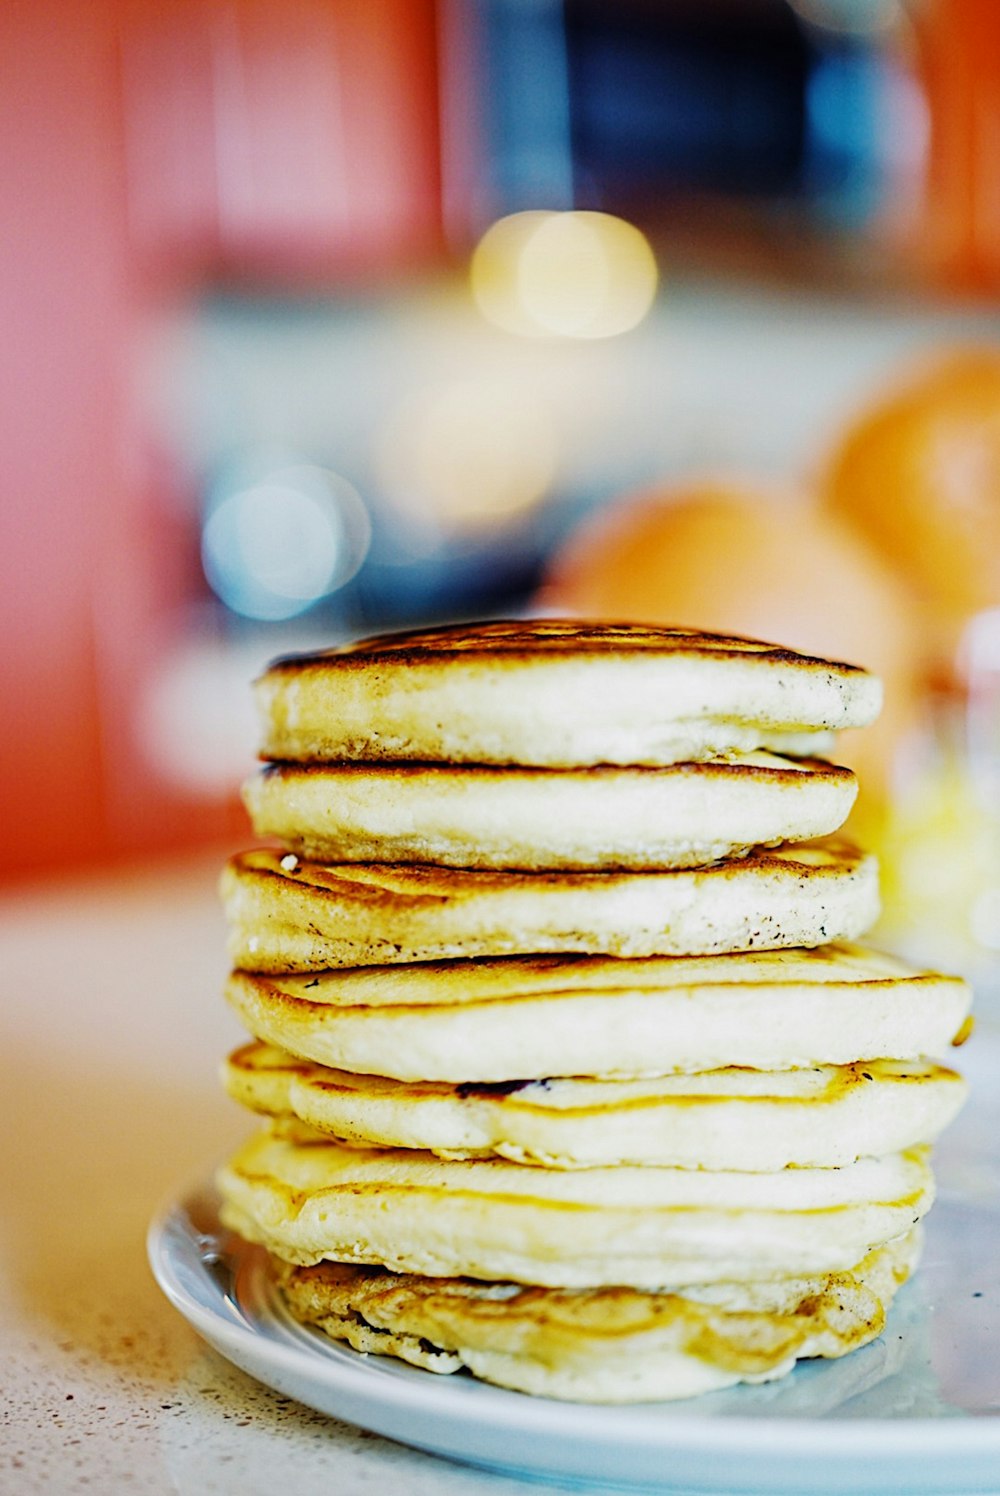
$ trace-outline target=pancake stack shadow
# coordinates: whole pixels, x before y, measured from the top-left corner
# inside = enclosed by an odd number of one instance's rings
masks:
[[[219,1173],[224,1224],[267,1249],[289,1313],[355,1348],[541,1395],[605,1403],[675,1398],[785,1375],[801,1357],[837,1357],[874,1339],[920,1252],[920,1221],[934,1198],[928,1147],[965,1099],[962,1078],[933,1060],[967,1032],[969,992],[959,979],[919,971],[857,943],[878,914],[875,860],[836,835],[857,792],[853,774],[826,761],[834,732],[874,720],[881,688],[865,671],[759,643],[688,631],[539,620],[397,635],[274,663],[257,684],[266,764],[245,788],[254,831],[281,844],[233,857],[222,878],[234,968],[226,995],[253,1037],[224,1064],[227,1090],[267,1122]]]

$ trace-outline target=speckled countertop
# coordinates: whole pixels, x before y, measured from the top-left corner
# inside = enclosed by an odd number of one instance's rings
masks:
[[[74,1493],[220,1493],[343,1496],[380,1491],[412,1496],[507,1496],[539,1487],[450,1464],[321,1416],[255,1383],[203,1344],[164,1299],[150,1276],[144,1245],[148,1221],[161,1201],[246,1135],[247,1119],[217,1088],[218,1060],[242,1035],[219,995],[226,964],[215,887],[220,858],[115,877],[102,877],[8,894],[0,905],[1,1034],[5,1064],[0,1096],[0,1493]]]

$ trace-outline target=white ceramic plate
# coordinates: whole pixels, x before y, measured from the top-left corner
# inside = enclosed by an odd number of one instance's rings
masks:
[[[982,1077],[974,1098],[938,1152],[939,1198],[929,1217],[925,1258],[916,1279],[902,1290],[881,1339],[840,1361],[804,1363],[789,1377],[771,1385],[738,1388],[679,1403],[613,1408],[566,1404],[504,1391],[462,1376],[441,1377],[377,1356],[364,1357],[292,1322],[272,1289],[263,1256],[220,1228],[212,1186],[200,1186],[166,1208],[150,1227],[149,1250],[154,1273],[167,1296],[200,1334],[230,1360],[267,1385],[312,1407],[399,1441],[462,1461],[533,1477],[571,1478],[601,1486],[707,1493],[852,1492],[877,1493],[1000,1492],[1000,1131],[995,1090],[1000,1072],[1000,1044],[979,1047],[974,1068]]]

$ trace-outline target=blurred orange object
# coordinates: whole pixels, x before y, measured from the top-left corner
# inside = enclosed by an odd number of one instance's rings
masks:
[[[981,348],[951,352],[868,407],[839,443],[820,485],[827,508],[857,524],[908,582],[922,608],[931,651],[939,667],[952,668],[959,634],[972,614],[1000,603],[1000,350]]]
[[[679,489],[655,489],[620,499],[578,530],[556,558],[537,601],[546,610],[613,619],[675,623],[754,636],[823,656],[848,660],[874,670],[886,683],[886,706],[879,724],[863,734],[844,734],[836,756],[860,769],[870,810],[882,802],[895,743],[911,721],[920,671],[918,635],[906,592],[891,569],[843,519],[818,512],[804,500],[763,493],[735,484],[703,483]]]

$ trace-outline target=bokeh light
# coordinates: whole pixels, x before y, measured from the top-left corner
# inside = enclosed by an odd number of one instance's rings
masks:
[[[295,617],[345,584],[361,566],[371,541],[371,523],[366,507],[356,490],[340,475],[317,466],[303,464],[273,469],[242,481],[220,483],[210,503],[202,537],[202,561],[212,591],[234,612],[258,620],[277,621]]]
[[[481,313],[498,327],[522,336],[597,339],[617,336],[637,326],[647,314],[657,293],[658,273],[654,254],[644,235],[630,223],[611,215],[590,211],[556,212],[530,211],[501,218],[488,229],[473,254],[470,271],[473,294]]]
[[[402,403],[385,428],[376,455],[381,481],[392,504],[420,522],[452,530],[480,529],[508,519],[532,507],[551,486],[557,467],[558,446],[553,418],[547,407],[529,392],[499,380],[464,380],[442,383],[418,392]]]

